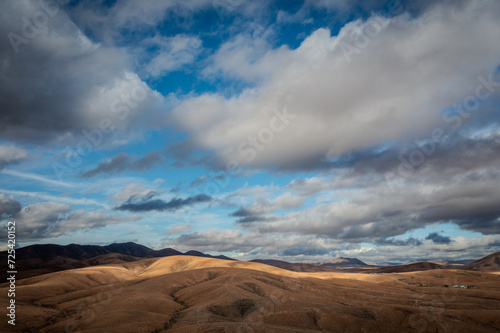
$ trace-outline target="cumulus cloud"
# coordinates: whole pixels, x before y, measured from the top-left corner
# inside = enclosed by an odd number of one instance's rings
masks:
[[[165,232],[166,236],[167,235],[179,234],[190,230],[193,227],[190,225],[175,225]]]
[[[157,108],[161,100],[133,71],[129,57],[118,49],[93,42],[75,25],[61,6],[56,14],[49,17],[37,1],[25,1],[6,2],[0,18],[0,34],[7,38],[2,38],[0,42],[0,69],[0,138],[12,140],[27,141],[38,144],[50,141],[66,144],[71,141],[85,138],[85,132],[99,129],[104,119],[108,119],[114,129],[126,130],[134,119],[136,124],[143,118],[136,119],[136,115]],[[35,13],[40,13],[48,17],[46,23],[39,28],[31,22],[27,28],[21,18],[31,19]]]
[[[494,135],[486,138],[452,137],[446,142],[437,145],[424,164],[402,174],[398,170],[403,162],[398,158],[403,152],[392,148],[364,153],[356,153],[342,161],[331,173],[307,178],[298,178],[283,187],[253,188],[244,188],[229,196],[259,197],[254,203],[241,207],[231,215],[239,218],[236,222],[245,229],[262,233],[277,232],[324,235],[344,241],[363,242],[400,246],[410,244],[419,245],[421,240],[392,238],[412,230],[436,223],[453,223],[464,230],[476,231],[487,235],[500,233],[500,210],[497,203],[500,199],[500,192],[495,186],[500,176],[498,169],[499,160],[496,152],[500,146]],[[279,211],[299,206],[284,206],[283,203],[300,203],[307,199],[316,199],[314,204],[308,204],[302,210],[284,213]],[[274,198],[275,193],[288,193],[282,196],[280,206]],[[433,237],[438,241],[446,240]]]
[[[81,174],[82,177],[87,178],[93,177],[102,174],[114,174],[125,171],[129,170],[134,171],[143,171],[149,169],[162,162],[163,158],[159,153],[155,152],[150,152],[143,157],[139,158],[129,155],[125,153],[121,153],[100,163],[96,168],[86,171]]]
[[[447,3],[412,19],[406,14],[391,18],[374,16],[364,22],[356,21],[348,24],[334,37],[328,29],[319,29],[304,40],[298,49],[290,50],[286,46],[270,50],[256,59],[238,58],[242,62],[227,69],[227,76],[249,80],[248,73],[262,76],[256,86],[228,99],[216,94],[206,94],[184,100],[174,111],[174,120],[192,136],[198,147],[218,151],[219,167],[224,166],[231,160],[252,167],[316,168],[326,161],[352,151],[369,148],[391,140],[405,140],[409,131],[420,137],[441,121],[441,112],[471,94],[471,88],[478,84],[478,76],[494,73],[500,58],[500,52],[490,41],[500,38],[500,25],[494,13],[499,10],[497,3],[489,2],[483,6],[474,1],[465,6],[457,6]],[[216,63],[232,63],[231,53],[221,52]],[[286,122],[272,120],[277,113],[295,115]],[[372,36],[362,43],[355,34],[360,31],[370,31]],[[347,44],[360,50],[350,55],[343,51]],[[226,68],[219,65],[219,70],[225,74]]]
[[[375,242],[376,244],[381,245],[402,246],[410,246],[408,245],[418,246],[422,245],[422,241],[413,237],[410,237],[406,239],[403,239],[399,237],[395,237],[397,238],[385,238],[377,239]]]
[[[275,198],[268,200],[260,200],[250,205],[240,208],[231,214],[233,216],[242,218],[238,222],[252,222],[258,220],[262,220],[265,214],[273,213],[280,210],[288,210],[301,207],[304,198],[290,193],[285,193]]]
[[[422,241],[412,237],[406,238],[381,239],[374,245],[363,245],[312,235],[304,235],[273,233],[243,232],[239,230],[227,229],[212,229],[202,232],[195,232],[174,237],[167,237],[161,242],[161,246],[172,246],[183,251],[194,249],[204,252],[234,252],[239,253],[238,258],[246,260],[271,257],[292,262],[308,260],[315,261],[329,260],[333,257],[356,257],[364,261],[380,262],[395,261],[406,262],[421,258],[428,259],[480,258],[496,250],[500,241],[500,236],[494,235],[475,237],[450,237],[451,243],[435,243],[431,241]]]
[[[181,69],[185,65],[193,63],[198,55],[202,50],[202,41],[197,37],[182,35],[177,35],[173,37],[169,37],[155,36],[144,43],[156,45],[159,49],[156,55],[154,56],[146,67],[147,73],[155,77],[163,75],[167,73]]]
[[[283,249],[294,248],[311,249],[309,248],[325,249],[324,253],[341,249],[341,243],[334,240],[307,235],[288,235],[277,233],[271,233],[263,237],[263,235],[255,232],[243,232],[239,230],[229,229],[212,229],[202,232],[195,232],[174,237],[169,237],[164,239],[163,244],[176,247],[183,250],[190,249],[196,249],[200,251],[215,251],[219,252],[228,251],[234,251],[257,254],[279,254]]]
[[[27,206],[17,211],[14,217],[16,221],[16,233],[19,238],[28,241],[32,241],[52,237],[58,237],[64,234],[83,229],[103,227],[107,225],[138,220],[140,217],[136,215],[131,215],[124,217],[111,214],[102,209],[94,211],[77,210],[73,211],[70,205],[56,202],[42,202]],[[6,234],[6,225],[1,228],[1,234]]]
[[[3,194],[0,194],[0,220],[6,219],[7,218],[11,218],[21,211],[21,204],[15,198],[11,196],[7,196]]]
[[[400,183],[380,182],[363,187],[339,190],[337,194],[343,199],[330,201],[299,211],[277,216],[272,216],[272,220],[265,219],[251,223],[240,224],[245,227],[258,230],[263,233],[268,232],[296,232],[306,234],[325,234],[336,238],[353,241],[367,240],[371,238],[395,236],[436,222],[452,222],[467,230],[476,231],[486,234],[495,234],[500,232],[499,216],[500,212],[497,203],[500,198],[500,192],[495,186],[498,172],[490,170],[455,176],[449,179],[431,183],[419,182],[414,179],[410,182],[400,180]],[[470,180],[474,173],[481,175],[479,179]]]
[[[1,169],[12,164],[15,164],[27,159],[28,157],[28,151],[22,148],[11,145],[0,145],[0,169]]]
[[[174,198],[168,201],[154,198],[159,194],[155,191],[151,191],[142,197],[132,196],[125,202],[114,209],[118,210],[135,212],[164,211],[168,211],[172,212],[182,208],[192,206],[199,203],[203,203],[211,201],[211,197],[204,194],[200,194],[183,199],[179,198]]]
[[[131,183],[127,185],[121,190],[121,191],[113,195],[111,198],[116,201],[124,201],[128,199],[133,196],[136,197],[143,197],[145,196],[153,190],[149,189],[142,183]]]

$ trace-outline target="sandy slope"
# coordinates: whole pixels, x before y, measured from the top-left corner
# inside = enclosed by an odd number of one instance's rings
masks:
[[[17,281],[17,324],[14,331],[67,332],[293,332],[493,332],[500,330],[500,275],[451,269],[389,274],[367,274],[322,272],[318,273],[293,272],[262,264],[183,256],[173,256],[89,267],[48,274]],[[6,304],[7,290],[3,283],[0,293],[1,304]],[[4,319],[0,324],[0,331],[13,331]],[[468,285],[467,290],[452,285]]]

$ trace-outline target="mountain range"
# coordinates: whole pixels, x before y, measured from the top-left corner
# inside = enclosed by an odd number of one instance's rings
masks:
[[[197,251],[188,251],[184,253],[171,248],[165,248],[158,251],[133,242],[115,243],[106,246],[70,244],[69,245],[41,244],[27,246],[16,250],[16,263],[19,279],[65,270],[99,265],[132,262],[147,258],[156,258],[174,256],[189,256],[210,258],[235,261],[235,259],[223,255],[214,256]],[[388,273],[422,271],[436,269],[457,269],[479,271],[500,271],[500,251],[475,261],[460,265],[457,261],[447,265],[445,261],[428,261],[410,262],[406,264],[387,266],[369,265],[356,258],[346,258],[340,257],[336,259],[315,263],[292,263],[280,260],[266,259],[254,259],[249,262],[261,263],[294,272],[332,272],[339,271],[357,273]],[[7,258],[7,251],[0,252],[0,261],[5,262]],[[6,272],[1,272],[0,279],[5,278]]]
[[[214,256],[196,251],[190,251],[183,253],[171,248],[167,248],[159,250],[154,250],[145,246],[131,242],[124,243],[114,243],[106,246],[70,244],[69,245],[39,244],[27,246],[22,248],[16,249],[16,265],[18,273],[17,278],[20,279],[63,270],[120,262],[131,262],[146,258],[155,258],[181,255],[230,260],[235,260],[225,256]],[[1,262],[7,262],[7,251],[2,251],[0,255]],[[0,272],[0,278],[4,279],[5,272]]]

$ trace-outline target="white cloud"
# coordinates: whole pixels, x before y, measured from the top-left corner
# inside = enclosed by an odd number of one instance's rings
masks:
[[[225,75],[254,81],[253,76],[261,76],[261,82],[255,88],[247,89],[239,96],[228,99],[215,94],[207,94],[187,99],[174,110],[174,117],[179,125],[191,134],[199,147],[216,151],[223,162],[235,160],[241,164],[257,167],[277,166],[282,167],[317,165],[322,161],[355,150],[371,147],[390,140],[405,140],[410,131],[418,136],[424,135],[442,120],[441,111],[472,94],[479,75],[485,75],[494,72],[500,61],[500,50],[490,41],[500,39],[500,24],[494,13],[499,11],[498,3],[489,2],[487,6],[478,6],[476,2],[470,2],[467,6],[457,7],[449,5],[438,6],[416,18],[403,15],[393,18],[373,17],[364,22],[351,22],[340,31],[339,36],[331,36],[328,29],[315,30],[295,51],[284,47],[269,51],[257,59],[250,56],[253,42],[243,43],[237,39],[221,47],[215,62]],[[284,108],[295,117],[285,128],[269,140],[269,133],[264,133],[276,111],[282,113]],[[253,154],[241,150],[251,148],[253,144],[241,145],[260,135],[270,142],[262,145],[263,139],[258,139]],[[349,63],[341,49],[348,43],[360,51],[351,55]],[[379,31],[373,38],[367,37],[363,45],[354,31],[367,31],[373,35],[379,26]],[[236,57],[230,52],[225,52],[225,48],[236,51]],[[248,45],[241,52],[236,45]]]
[[[173,37],[168,37],[156,36],[144,42],[147,44],[153,44],[158,46],[159,50],[157,54],[146,67],[147,72],[154,77],[160,76],[173,71],[179,70],[185,65],[193,63],[198,55],[202,50],[202,41],[197,37],[182,35],[177,35]]]
[[[66,187],[73,187],[76,185],[68,183],[47,178],[38,174],[32,173],[23,172],[12,170],[2,170],[1,172],[8,175],[24,178],[34,180],[53,185],[56,185]]]
[[[22,148],[11,145],[0,145],[0,169],[6,166],[20,162],[28,158],[28,151]]]
[[[261,234],[252,232],[244,233],[238,230],[230,229],[211,229],[203,232],[197,232],[164,239],[163,244],[175,247],[182,250],[195,249],[202,251],[215,251],[219,252],[230,251],[235,251],[248,253],[252,252],[255,259],[255,254],[278,254],[279,252],[289,248],[313,248],[327,250],[335,250],[341,248],[341,242],[333,240],[306,235],[286,235],[278,233],[269,233],[264,236]]]
[[[9,194],[14,195],[20,198],[28,198],[31,200],[47,200],[66,204],[71,205],[99,206],[108,209],[109,205],[100,201],[99,201],[85,197],[81,198],[77,198],[67,197],[59,195],[52,195],[42,192],[11,190],[3,188],[0,188],[0,193],[5,193]]]
[[[176,225],[172,227],[165,232],[166,235],[170,235],[182,233],[190,230],[191,228],[192,230],[192,226],[187,224],[183,224],[185,225]]]

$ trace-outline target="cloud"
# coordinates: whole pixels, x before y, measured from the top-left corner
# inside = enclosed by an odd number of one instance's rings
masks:
[[[107,211],[102,209],[94,211],[77,210],[73,211],[70,205],[54,202],[41,202],[25,207],[16,213],[14,217],[16,221],[16,233],[19,238],[28,241],[34,241],[45,238],[58,237],[68,233],[83,229],[103,227],[107,225],[138,220],[140,217],[136,215],[131,215],[123,217],[107,213]],[[0,233],[6,235],[6,225],[0,229]]]
[[[130,198],[131,197],[143,197],[154,190],[149,189],[142,183],[132,183],[127,185],[121,190],[121,191],[113,195],[111,198],[116,201],[124,201]]]
[[[464,229],[489,234],[500,233],[500,209],[497,204],[500,199],[500,192],[494,185],[499,176],[497,170],[481,170],[477,170],[464,174],[460,174],[438,181],[434,179],[428,183],[414,178],[410,181],[399,179],[393,182],[376,181],[358,184],[359,187],[337,190],[336,195],[341,199],[319,204],[299,211],[281,215],[265,215],[264,219],[250,223],[239,223],[248,230],[257,230],[262,233],[271,232],[279,232],[326,235],[347,241],[360,242],[380,237],[388,237],[400,235],[409,230],[420,228],[428,224],[452,222]],[[479,179],[472,178],[474,174],[481,175]]]
[[[64,6],[59,6],[58,13],[49,17],[37,1],[16,1],[6,3],[0,19],[0,34],[5,37],[0,42],[1,57],[0,86],[0,138],[37,144],[52,142],[63,144],[73,143],[86,139],[85,133],[91,133],[102,126],[103,120],[111,124],[115,130],[128,130],[132,123],[136,126],[152,119],[151,111],[158,107],[162,100],[160,96],[149,89],[133,71],[132,62],[126,54],[118,49],[97,43],[88,38],[70,18],[66,12]],[[38,29],[33,23],[23,29],[24,22],[21,18],[33,18],[36,13],[45,14],[48,22]],[[149,110],[150,117],[135,117]],[[94,149],[103,143],[93,145]],[[154,122],[159,123],[157,118]]]
[[[0,145],[0,169],[10,165],[18,163],[27,159],[28,157],[28,151],[22,148],[11,145]]]
[[[153,199],[158,193],[152,191],[141,197],[132,196],[125,202],[114,209],[117,210],[125,210],[133,212],[164,211],[168,211],[172,212],[185,207],[192,206],[199,203],[209,202],[213,198],[204,194],[200,194],[183,199],[179,198],[174,198],[168,201],[165,201],[161,199]]]
[[[118,31],[127,29],[132,30],[138,30],[156,26],[163,21],[172,20],[182,18],[184,22],[176,22],[186,28],[193,24],[193,15],[200,10],[207,10],[212,9],[216,11],[218,15],[226,17],[237,14],[246,15],[252,18],[262,14],[264,8],[268,5],[267,1],[259,0],[251,2],[240,0],[231,0],[227,1],[213,0],[208,1],[204,0],[178,0],[166,1],[154,0],[140,5],[132,0],[124,0],[113,4],[104,8],[100,7],[96,7],[95,3],[79,2],[77,13],[83,18],[81,23],[86,23],[89,29],[95,30],[102,35],[104,30],[106,33],[111,34],[111,32],[105,30],[113,30],[112,37],[117,38]]]
[[[404,239],[400,238],[384,240],[379,245],[362,245],[355,243],[349,243],[323,236],[274,233],[243,232],[239,230],[229,229],[211,229],[203,232],[195,232],[174,237],[168,237],[162,240],[160,247],[170,246],[182,251],[195,249],[204,252],[240,252],[238,258],[245,260],[270,257],[277,258],[291,262],[304,260],[303,256],[312,261],[320,261],[338,257],[356,257],[364,261],[397,261],[404,262],[421,258],[430,259],[438,259],[479,258],[498,250],[500,235],[491,235],[475,237],[454,236],[449,244],[439,244],[432,242],[423,242],[411,237]]]
[[[141,158],[137,158],[133,156],[129,155],[125,153],[120,153],[117,155],[100,163],[96,168],[86,171],[81,174],[82,177],[87,178],[93,177],[102,174],[114,174],[129,170],[136,171],[142,171],[153,168],[156,165],[162,162],[163,158],[159,153],[155,152],[150,152]]]
[[[15,198],[11,196],[7,196],[3,194],[0,194],[0,220],[11,218],[15,216],[21,211],[21,204]]]
[[[146,44],[153,44],[160,48],[155,56],[154,56],[146,67],[147,72],[154,77],[165,75],[167,73],[181,69],[185,65],[193,63],[202,50],[202,41],[197,37],[182,35],[177,35],[173,37],[164,37],[156,35],[155,37],[145,41]]]
[[[329,254],[329,251],[325,249],[313,249],[295,248],[291,248],[283,251],[283,255],[286,256],[300,256],[298,255],[311,256],[322,255]]]
[[[398,237],[396,238],[385,238],[377,239],[374,243],[381,245],[402,246],[407,246],[411,245],[414,246],[418,246],[422,245],[422,241],[418,239],[411,237],[404,239]]]
[[[170,235],[182,233],[192,229],[192,226],[190,225],[175,225],[165,232],[166,235]]]
[[[250,205],[240,208],[231,214],[232,216],[241,218],[236,222],[241,223],[268,220],[270,219],[263,216],[280,210],[289,210],[301,207],[303,203],[304,198],[300,196],[291,194],[287,192],[273,199],[269,200],[260,200]]]
[[[391,18],[375,16],[365,21],[352,22],[343,27],[337,36],[332,36],[328,29],[319,29],[306,38],[298,48],[293,50],[284,46],[266,51],[264,55],[238,57],[236,65],[231,52],[222,52],[229,44],[221,47],[214,64],[232,64],[230,68],[217,66],[223,77],[240,79],[253,85],[239,95],[227,98],[217,94],[209,93],[183,100],[173,111],[173,120],[189,134],[197,147],[217,152],[215,167],[224,168],[232,161],[255,168],[304,169],[323,167],[326,162],[350,152],[380,145],[388,141],[405,141],[409,132],[420,138],[442,121],[441,112],[472,93],[480,75],[486,77],[497,69],[500,52],[490,41],[500,38],[500,24],[493,13],[499,10],[499,4],[490,2],[481,7],[476,1],[459,7],[447,2],[412,19],[406,14]],[[369,31],[373,37],[361,40],[356,31]],[[360,51],[350,55],[342,51],[348,44]],[[252,55],[252,41],[247,41],[248,52]],[[241,44],[238,39],[251,37],[242,36],[228,42]]]
[[[424,239],[428,240],[432,240],[434,243],[441,244],[448,244],[452,241],[450,237],[440,235],[439,233],[435,232],[431,233]]]
[[[60,186],[65,187],[72,187],[75,185],[73,184],[61,181],[58,181],[39,175],[40,174],[22,172],[13,170],[2,170],[1,172],[8,175],[27,179],[33,180],[47,184]]]
[[[237,222],[245,229],[263,233],[278,232],[325,235],[346,241],[358,242],[375,241],[403,234],[407,231],[435,223],[453,223],[463,229],[488,234],[500,233],[500,209],[496,203],[500,198],[500,191],[495,186],[500,176],[498,169],[498,142],[493,137],[473,139],[461,136],[439,146],[429,158],[428,163],[402,175],[397,174],[401,163],[398,150],[383,150],[369,154],[353,154],[351,162],[342,164],[329,175],[293,179],[288,185],[272,189],[276,193],[288,191],[290,202],[316,198],[317,202],[299,211],[282,214],[276,213],[281,207],[270,204],[273,193],[266,193],[253,204],[241,207],[232,215],[240,218]],[[240,195],[249,196],[245,191]]]
[[[221,187],[225,187],[228,183],[228,181],[225,181],[228,177],[227,173],[217,174],[211,172],[207,174],[206,174],[195,179],[189,184],[189,189],[197,188],[203,185],[208,182],[214,182],[221,186]]]
[[[163,240],[163,244],[170,246],[174,246],[180,250],[195,249],[201,251],[215,251],[219,252],[230,251],[235,251],[247,253],[253,253],[254,257],[258,254],[266,254],[281,255],[283,250],[288,248],[319,249],[325,249],[325,251],[316,251],[325,253],[329,251],[337,250],[342,246],[339,242],[309,235],[289,235],[277,233],[269,233],[265,235],[253,232],[241,232],[240,230],[228,229],[211,229],[203,232],[195,232],[174,237],[168,237]]]

